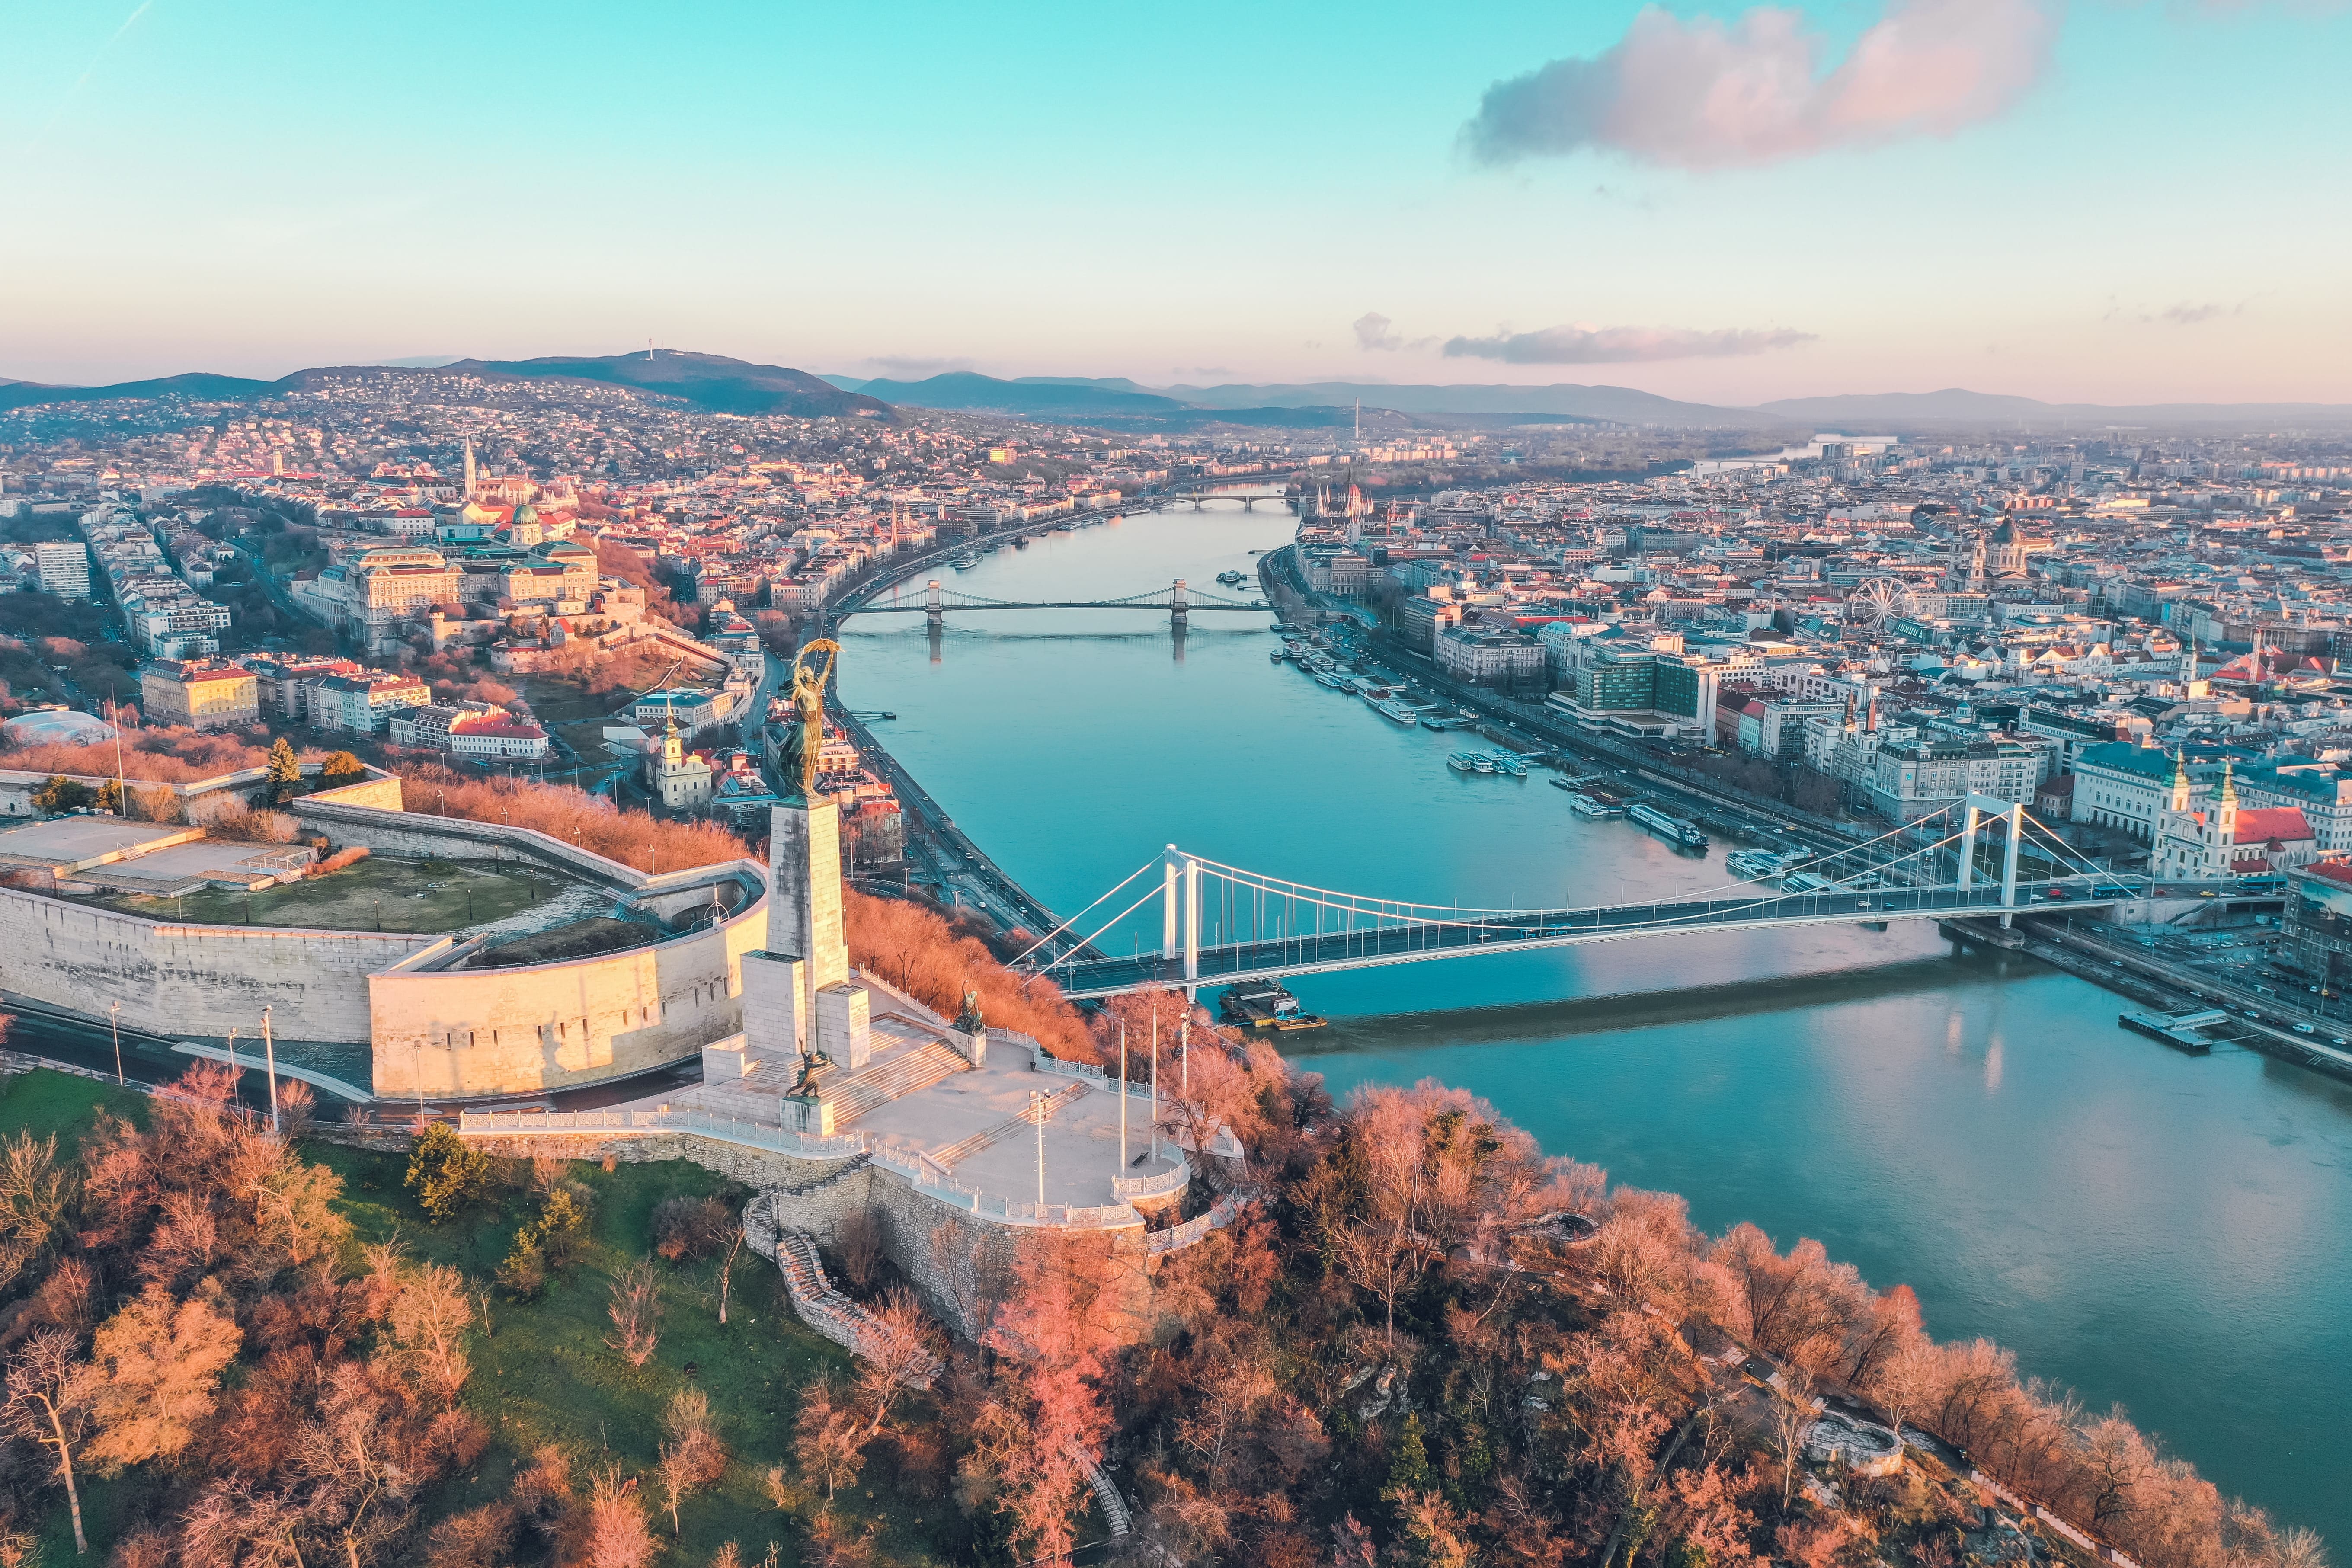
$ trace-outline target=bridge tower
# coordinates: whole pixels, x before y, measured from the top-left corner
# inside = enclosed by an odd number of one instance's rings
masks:
[[[1164,848],[1162,899],[1162,959],[1172,961],[1181,955],[1187,996],[1196,992],[1199,969],[1200,936],[1200,862],[1182,853],[1171,843]]]
[[[1972,794],[1967,797],[1957,886],[1963,892],[1970,886],[1974,869],[1974,849],[1979,826],[1988,820],[1998,818],[2005,823],[2007,830],[2001,884],[2003,911],[2000,919],[2004,929],[2011,927],[2017,900],[2017,878],[2024,815],[2023,805]]]
[[[926,592],[926,615],[928,626],[936,629],[943,626],[943,610],[940,584],[936,578],[928,582]]]
[[[1173,580],[1171,603],[1171,625],[1181,626],[1188,620],[1188,612],[1185,579],[1180,577]]]

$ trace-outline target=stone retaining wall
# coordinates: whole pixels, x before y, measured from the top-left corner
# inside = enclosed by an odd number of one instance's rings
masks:
[[[440,941],[432,936],[163,922],[11,889],[0,889],[0,989],[49,1006],[102,1019],[110,1003],[121,1001],[123,1026],[166,1037],[257,1033],[262,1007],[270,1005],[278,1032],[284,1037],[361,1045],[372,1037],[369,975]]]

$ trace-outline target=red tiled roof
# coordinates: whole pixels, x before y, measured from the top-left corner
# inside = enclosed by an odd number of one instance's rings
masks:
[[[2282,843],[2312,839],[2314,835],[2301,809],[2296,807],[2242,809],[2238,813],[2236,840],[2240,844],[2259,844],[2274,841]]]

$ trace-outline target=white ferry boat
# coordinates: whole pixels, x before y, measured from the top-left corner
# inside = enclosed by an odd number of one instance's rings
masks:
[[[1703,850],[1708,847],[1709,839],[1695,825],[1671,816],[1656,807],[1644,803],[1628,807],[1628,816],[1654,834],[1684,848]]]

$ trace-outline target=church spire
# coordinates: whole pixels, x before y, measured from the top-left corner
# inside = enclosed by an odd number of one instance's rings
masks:
[[[2177,750],[2175,755],[2176,765],[2170,792],[2170,810],[2177,812],[2188,812],[2190,808],[2191,785],[2185,766],[2185,750]]]

